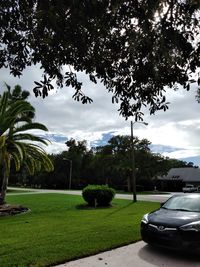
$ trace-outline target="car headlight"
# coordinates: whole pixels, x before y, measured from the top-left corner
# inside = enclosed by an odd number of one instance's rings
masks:
[[[188,231],[193,231],[200,232],[200,221],[195,221],[197,222],[191,222],[193,223],[186,224],[180,227],[181,230]]]
[[[150,214],[145,214],[142,219],[142,222],[146,224],[148,223],[148,215]]]

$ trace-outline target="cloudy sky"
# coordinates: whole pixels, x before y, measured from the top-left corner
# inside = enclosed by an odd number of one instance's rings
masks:
[[[65,88],[54,91],[45,99],[35,97],[32,91],[35,80],[40,80],[42,74],[40,69],[36,67],[30,67],[24,71],[23,75],[20,79],[9,76],[9,71],[5,69],[0,71],[0,91],[5,90],[5,82],[12,86],[17,84],[21,85],[23,89],[30,90],[31,94],[30,101],[36,109],[36,120],[46,125],[49,129],[48,136],[51,142],[47,149],[49,153],[58,153],[66,149],[65,143],[67,139],[74,138],[78,140],[87,140],[89,146],[101,145],[106,143],[112,135],[122,134],[130,134],[130,122],[131,118],[127,121],[119,115],[117,105],[112,104],[111,100],[112,94],[108,93],[102,84],[92,84],[84,74],[79,74],[79,78],[83,81],[84,87],[84,92],[93,99],[93,103],[84,105],[72,99],[73,89],[69,88]],[[144,121],[148,123],[148,126],[138,123],[134,123],[134,135],[140,138],[147,138],[152,144],[151,148],[153,152],[158,153],[173,158],[182,159],[186,161],[191,161],[200,166],[200,105],[196,102],[195,97],[197,86],[194,85],[189,93],[181,89],[177,91],[170,90],[166,92],[167,99],[170,103],[169,110],[165,112],[161,111],[151,116],[145,111]]]

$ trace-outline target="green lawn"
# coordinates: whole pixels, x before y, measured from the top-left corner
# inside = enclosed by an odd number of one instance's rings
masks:
[[[0,217],[0,266],[49,266],[61,263],[77,258],[103,251],[126,244],[134,242],[140,239],[139,224],[143,214],[159,207],[159,203],[140,202],[134,203],[128,200],[114,200],[112,208],[100,208],[94,209],[83,206],[83,201],[81,196],[75,196],[56,194],[37,194],[35,195],[19,195],[7,197],[7,202],[14,204],[21,204],[31,209],[31,212],[21,215],[10,217]]]

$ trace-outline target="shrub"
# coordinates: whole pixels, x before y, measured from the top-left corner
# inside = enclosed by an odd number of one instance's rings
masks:
[[[109,186],[103,185],[89,185],[83,189],[82,194],[82,195],[84,199],[88,204],[90,206],[97,206],[95,205],[102,206],[109,206],[111,202],[115,195],[115,190],[112,188],[107,187]]]

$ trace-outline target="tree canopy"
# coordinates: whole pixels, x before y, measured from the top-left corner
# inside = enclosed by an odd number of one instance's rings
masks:
[[[70,184],[72,189],[81,189],[89,184],[107,184],[112,187],[119,190],[131,190],[132,164],[131,151],[132,147],[131,140],[131,136],[124,136],[118,135],[112,137],[105,146],[100,146],[89,149],[88,150],[86,140],[78,141],[74,139],[71,139],[66,142],[68,149],[58,154],[49,155],[54,165],[54,171],[49,173],[41,171],[32,176],[26,175],[16,175],[15,171],[13,170],[10,182],[13,184],[24,185],[32,187],[47,188],[68,189]],[[136,174],[137,190],[153,190],[155,185],[159,189],[161,185],[158,179],[161,176],[166,175],[171,168],[194,167],[192,162],[188,163],[187,162],[162,156],[163,155],[153,153],[150,149],[150,142],[146,139],[140,139],[134,136],[135,159],[136,169]],[[183,183],[178,183],[176,190],[182,190]],[[165,190],[169,190],[170,186],[166,185]]]
[[[39,63],[44,72],[41,82],[35,81],[34,95],[45,97],[53,87],[51,83],[54,78],[58,87],[71,86],[75,89],[73,99],[87,103],[93,101],[90,97],[85,95],[82,89],[82,84],[77,78],[77,72],[85,72],[95,84],[99,79],[113,95],[113,102],[120,102],[119,112],[126,117],[135,115],[137,120],[142,118],[142,107],[147,105],[151,114],[160,109],[167,110],[167,103],[165,97],[165,87],[176,88],[178,83],[188,90],[193,79],[191,75],[200,67],[200,43],[199,39],[200,25],[200,0],[92,0],[54,0],[1,0],[0,19],[1,30],[0,35],[0,68],[7,67],[14,76],[20,76],[23,70],[28,66]]]

